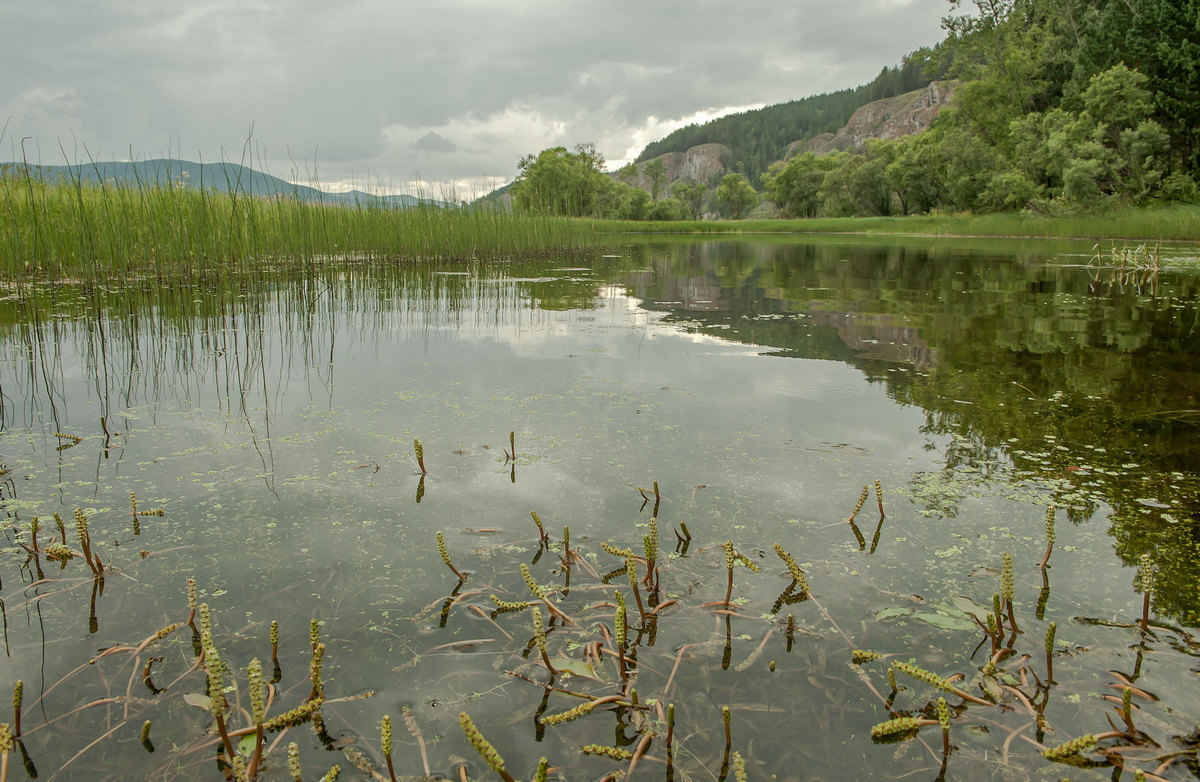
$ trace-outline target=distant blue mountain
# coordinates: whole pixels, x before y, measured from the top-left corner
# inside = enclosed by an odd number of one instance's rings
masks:
[[[442,205],[440,201],[419,198],[409,195],[374,195],[358,190],[343,192],[326,192],[310,186],[299,185],[239,164],[225,162],[204,164],[176,159],[152,159],[133,162],[103,162],[69,165],[28,165],[29,174],[47,181],[63,180],[95,183],[109,181],[125,185],[179,185],[259,196],[285,196],[307,201],[366,207],[408,208],[419,204]],[[10,170],[24,171],[23,163],[9,163],[0,165]]]

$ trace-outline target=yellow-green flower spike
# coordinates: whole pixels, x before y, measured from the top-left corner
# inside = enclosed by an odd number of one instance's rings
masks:
[[[1006,552],[1002,556],[1001,589],[1001,597],[1006,601],[1012,601],[1014,596],[1014,583],[1013,560],[1011,554]]]
[[[419,439],[414,438],[413,442],[414,452],[418,462],[423,462],[423,447]]]
[[[724,551],[725,563],[727,570],[732,570],[734,565],[735,559],[734,549],[730,540],[726,540],[723,545]]]
[[[1053,653],[1056,631],[1056,622],[1051,622],[1048,627],[1045,638],[1045,650],[1048,655]]]
[[[270,641],[273,647],[278,645],[278,622],[272,619],[270,627]]]
[[[490,594],[489,598],[501,611],[511,611],[522,610],[530,606],[532,603],[528,601],[504,601],[494,594]]]
[[[296,742],[290,742],[287,747],[287,766],[293,782],[302,782],[302,775],[299,757],[299,749]]]
[[[937,701],[937,713],[939,724],[943,731],[948,731],[950,727],[950,714],[948,705],[946,701],[943,697],[939,697]]]
[[[471,745],[484,760],[490,768],[498,773],[506,772],[504,760],[476,727],[467,712],[459,712],[460,726]]]
[[[911,717],[900,717],[874,725],[871,729],[871,735],[875,738],[879,738],[913,732],[918,730],[920,726],[917,718]]]
[[[389,756],[392,751],[392,727],[390,715],[384,715],[381,720],[381,750],[385,756]]]
[[[1055,507],[1052,505],[1048,505],[1045,518],[1045,534],[1048,546],[1053,547],[1056,541],[1055,524]]]
[[[340,774],[340,766],[335,764],[330,769],[322,778],[320,782],[334,782]]]
[[[852,663],[856,665],[860,665],[864,663],[883,658],[884,654],[866,650],[852,650]]]
[[[140,742],[144,744],[149,741],[149,737],[151,728],[151,720],[145,720],[142,727],[140,737]]]
[[[861,510],[869,494],[868,486],[864,485],[860,494],[860,496],[850,516],[852,519]]]
[[[263,724],[264,731],[273,731],[299,723],[318,710],[322,704],[322,700],[316,699],[305,702],[299,706],[275,717]]]
[[[546,532],[545,534],[544,528],[539,516],[535,511],[531,511],[531,516],[539,532],[541,537],[546,537]]]
[[[1071,740],[1061,745],[1043,750],[1041,754],[1046,758],[1050,760],[1061,760],[1084,751],[1085,751],[1095,744],[1096,740],[1094,734],[1087,734]]]
[[[197,588],[195,578],[188,578],[187,583],[187,599],[189,609],[194,610],[197,608],[198,604]]]
[[[315,650],[320,642],[319,621],[314,617],[310,622],[310,639],[311,647]]]
[[[773,545],[777,554],[783,561],[787,567],[789,572],[798,585],[802,594],[809,594],[809,588],[802,570],[797,564],[791,554],[784,550],[780,544],[777,543]]]
[[[895,677],[895,671],[893,667],[888,667],[888,680],[892,693],[896,692],[898,688]]]
[[[323,698],[323,691],[322,670],[323,658],[326,648],[324,643],[318,643],[316,647],[313,651],[313,656],[310,665],[310,676],[313,689],[318,699]]]
[[[565,723],[584,716],[590,713],[594,707],[592,701],[587,701],[569,710],[555,714],[550,715],[546,715],[540,718],[540,722],[545,725],[560,724]]]
[[[436,536],[439,555],[446,567],[458,575],[458,571],[451,562],[442,531],[437,531]]]
[[[14,739],[12,729],[9,723],[0,723],[0,756],[7,758],[7,755],[12,752],[14,744]]]
[[[735,782],[747,782],[747,774],[745,766],[745,761],[738,751],[734,751],[731,756],[730,762],[734,775]]]
[[[753,572],[760,572],[760,567],[744,555],[739,552],[735,552],[736,560],[746,568]]]
[[[546,782],[548,770],[548,759],[544,756],[539,759],[533,782]]]
[[[622,761],[630,759],[633,754],[631,751],[606,745],[588,744],[582,748],[583,753],[589,755],[601,755],[617,761]]]
[[[629,583],[632,588],[636,589],[637,579],[637,574],[636,563],[632,555],[626,558],[626,571]]]
[[[264,702],[264,686],[261,663],[258,658],[254,658],[248,665],[247,674],[252,711],[252,715],[255,725],[262,724],[265,715]]]
[[[891,665],[898,671],[928,684],[936,689],[948,692],[952,692],[953,688],[951,684],[944,679],[931,672],[912,664],[900,661],[896,661]]]
[[[626,549],[618,548],[606,542],[601,541],[600,546],[605,552],[624,559],[633,555],[632,549]]]
[[[523,579],[527,587],[534,596],[542,600],[546,599],[546,593],[544,588],[536,582],[531,574],[527,564],[522,563],[520,567]]]
[[[14,723],[19,726],[20,722],[20,713],[22,709],[23,695],[23,680],[17,680],[14,686],[12,702],[14,714]]]
[[[532,622],[535,636],[535,640],[537,647],[542,654],[547,654],[546,631],[543,622],[542,614],[538,606],[534,606],[532,610]]]
[[[209,607],[207,603],[200,603],[197,609],[197,614],[199,621],[199,629],[201,637],[202,645],[206,648],[212,645],[211,615]]]
[[[617,647],[618,653],[623,649],[626,641],[626,605],[622,595],[618,590],[614,594],[618,607],[615,613],[614,624],[614,634]]]

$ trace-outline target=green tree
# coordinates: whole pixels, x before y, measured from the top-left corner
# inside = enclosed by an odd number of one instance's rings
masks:
[[[661,158],[656,158],[646,163],[643,168],[644,174],[650,179],[651,187],[650,192],[652,201],[658,202],[666,176],[665,166]]]
[[[794,217],[810,217],[819,214],[825,199],[822,189],[826,175],[837,163],[830,157],[820,158],[809,152],[793,157],[785,163],[776,163],[762,178],[767,198],[772,202],[786,215]]]
[[[591,143],[577,145],[573,153],[560,146],[545,150],[536,156],[528,155],[520,161],[518,174],[512,191],[514,207],[530,212],[568,216],[601,216],[606,198],[610,201],[615,183],[602,173],[604,159]]]
[[[687,180],[679,180],[672,185],[672,196],[686,205],[690,218],[697,219],[701,217],[704,199],[707,189],[704,183]]]
[[[715,194],[717,200],[734,219],[740,219],[744,213],[757,204],[758,195],[745,176],[737,173],[729,173],[724,176]]]

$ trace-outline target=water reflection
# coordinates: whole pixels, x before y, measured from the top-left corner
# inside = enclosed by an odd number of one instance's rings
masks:
[[[27,542],[31,516],[91,505],[106,561],[122,569],[105,581],[72,570],[48,585],[39,559],[0,564],[0,595],[14,677],[40,681],[48,715],[72,710],[53,686],[99,643],[125,643],[179,613],[163,599],[194,573],[230,631],[228,655],[240,665],[261,654],[267,621],[277,618],[299,643],[280,651],[275,678],[307,670],[304,633],[311,618],[325,624],[340,693],[376,689],[382,696],[338,713],[360,735],[403,702],[432,733],[457,736],[457,711],[469,709],[496,744],[528,766],[545,752],[600,776],[598,761],[577,760],[583,730],[549,730],[535,717],[566,708],[552,691],[496,681],[513,656],[537,664],[525,617],[507,616],[487,599],[526,599],[517,565],[526,564],[572,615],[602,624],[627,570],[598,546],[603,540],[639,551],[653,518],[675,553],[643,581],[649,613],[629,635],[647,691],[663,684],[678,703],[684,753],[672,761],[680,778],[729,763],[730,746],[718,740],[722,707],[732,705],[737,748],[755,747],[758,769],[787,778],[850,778],[876,769],[945,771],[944,752],[861,745],[883,706],[922,709],[912,688],[846,669],[849,648],[872,648],[947,671],[977,669],[981,685],[1018,687],[1034,709],[997,715],[959,707],[956,769],[985,770],[998,748],[981,734],[1016,735],[1027,717],[1074,736],[1100,720],[1072,700],[1108,669],[1157,689],[1195,664],[1190,635],[1167,624],[1197,625],[1196,357],[1197,275],[1169,270],[1152,276],[1087,268],[1068,248],[846,243],[640,243],[589,261],[351,269],[265,284],[45,290],[0,313],[0,487],[9,548]],[[730,539],[751,563],[773,565],[773,542],[795,552],[814,589],[738,570],[737,607],[698,608],[726,591],[720,545]],[[979,670],[1005,649],[1036,650],[1050,620],[1069,646],[1045,654],[1046,681],[1015,684]],[[613,660],[562,617],[549,616],[550,662],[618,676]],[[1003,551],[1017,560],[1015,601],[1023,632],[986,629]],[[617,745],[645,735],[645,714],[624,704],[612,712]],[[1131,575],[1148,552],[1156,586],[1152,622],[1139,630],[1145,592]],[[128,492],[168,512],[129,531]],[[1046,547],[1045,506],[1059,523],[1049,569],[1035,567]],[[63,763],[43,732],[30,751],[44,769]],[[336,729],[304,752],[316,764],[341,747]],[[779,722],[808,726],[811,742],[779,742]],[[440,533],[466,581],[447,572],[433,542]],[[91,588],[87,620],[64,598]],[[1024,755],[1013,766],[1036,777],[1041,759]],[[163,727],[158,748],[193,740]],[[1195,693],[1180,692],[1171,707],[1186,715]],[[166,670],[145,687],[172,693]],[[1149,675],[1141,670],[1145,650],[1157,651]],[[538,511],[554,543],[529,522]]]

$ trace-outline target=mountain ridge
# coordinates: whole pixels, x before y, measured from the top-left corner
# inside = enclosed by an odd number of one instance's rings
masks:
[[[61,180],[99,185],[105,183],[163,185],[200,188],[257,197],[293,197],[304,201],[366,207],[409,208],[420,204],[439,204],[435,199],[424,199],[405,194],[393,195],[374,195],[357,189],[343,192],[325,191],[313,186],[297,184],[241,164],[225,162],[215,163],[201,163],[173,158],[155,158],[139,161],[108,161],[63,165],[28,164],[21,162],[0,164],[0,173],[25,173],[45,181]]]

